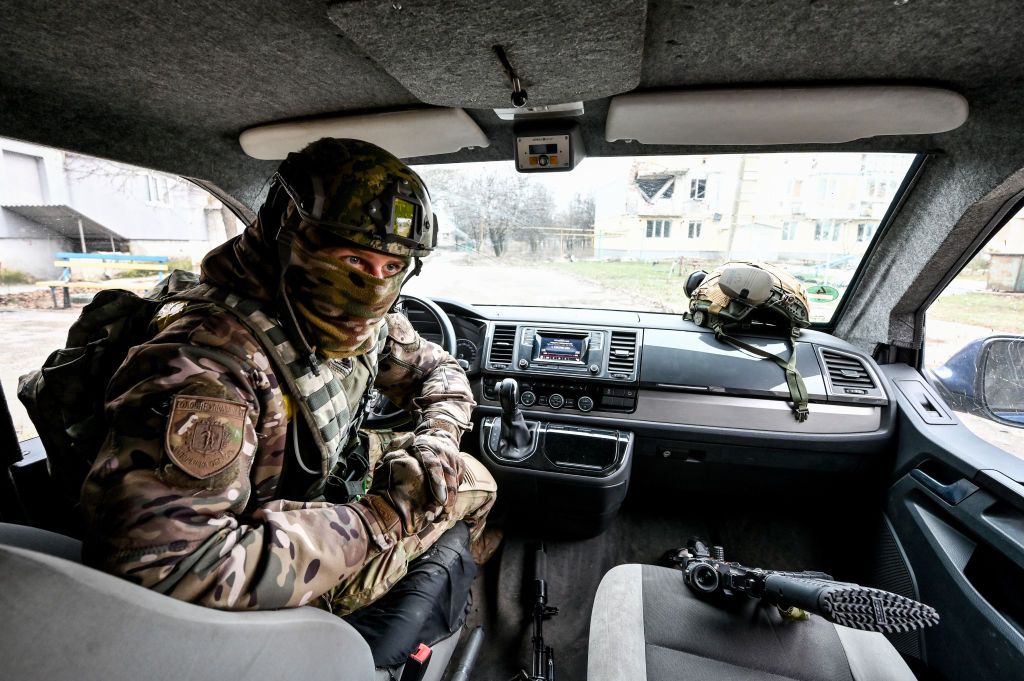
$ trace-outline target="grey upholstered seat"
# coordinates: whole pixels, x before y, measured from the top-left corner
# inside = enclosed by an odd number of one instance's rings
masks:
[[[81,551],[82,545],[80,541],[64,535],[28,526],[6,523],[0,523],[0,545],[12,546],[39,552],[77,562],[81,562]]]
[[[915,677],[889,642],[880,634],[837,627],[819,617],[796,622],[782,620],[776,609],[750,600],[730,610],[699,600],[685,587],[680,571],[659,567],[633,564],[616,566],[605,575],[597,591],[591,621],[588,663],[588,681],[690,680],[751,681],[912,681]]]
[[[0,661],[0,677],[28,681],[145,679],[155,681],[193,679],[237,680],[322,679],[369,681],[375,677],[370,648],[360,635],[339,617],[308,607],[268,612],[230,612],[214,610],[179,601],[77,563],[35,551],[0,544]]]

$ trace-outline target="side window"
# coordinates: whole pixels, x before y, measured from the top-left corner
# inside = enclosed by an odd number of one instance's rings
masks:
[[[1024,214],[1023,210],[1012,218],[946,288],[928,310],[926,320],[925,367],[931,381],[964,424],[980,438],[1024,458]]]
[[[66,344],[68,329],[97,291],[114,286],[144,293],[171,269],[197,269],[204,254],[244,227],[220,201],[196,185],[170,175],[31,144],[0,138],[0,314],[4,332],[0,338],[0,380],[19,441],[36,436],[36,429],[16,395],[19,376],[41,367],[50,353]]]

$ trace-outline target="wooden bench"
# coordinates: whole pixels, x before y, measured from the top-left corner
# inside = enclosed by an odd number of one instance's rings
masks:
[[[49,287],[54,308],[58,307],[56,293],[57,287],[63,290],[63,308],[71,307],[70,288],[93,290],[112,289],[124,289],[142,291],[149,290],[156,283],[152,281],[140,282],[128,282],[123,280],[93,281],[71,281],[73,271],[128,270],[138,270],[162,273],[168,270],[168,256],[147,256],[122,253],[83,253],[59,252],[55,255],[54,265],[63,269],[59,278],[55,280],[36,282],[36,286]]]

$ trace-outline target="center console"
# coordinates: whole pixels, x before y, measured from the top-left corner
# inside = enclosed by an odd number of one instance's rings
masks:
[[[523,407],[586,413],[591,411],[630,412],[635,410],[637,395],[636,384],[643,333],[635,329],[607,327],[601,328],[567,325],[497,324],[488,330],[484,370],[488,373],[483,380],[483,394],[486,399],[497,400],[497,383],[504,377],[514,377],[520,383],[519,402]]]
[[[483,420],[482,437],[484,451],[495,460],[504,465],[528,470],[560,472],[591,477],[604,477],[615,472],[628,457],[632,449],[633,436],[630,432],[542,422],[526,422],[530,424],[536,423],[535,442],[512,458],[500,452],[501,425],[499,417],[488,417]]]
[[[630,474],[634,433],[621,430],[525,419],[521,408],[523,402],[516,379],[504,378],[493,389],[501,408],[501,417],[487,416],[480,422],[480,450],[486,463],[498,481],[503,497],[517,508],[532,512],[541,511],[550,531],[589,535],[602,531],[617,513],[626,495]]]
[[[637,328],[524,322],[494,322],[488,326],[484,346],[481,411],[494,413],[493,404],[499,401],[502,417],[487,416],[480,422],[480,447],[486,463],[498,481],[502,497],[515,508],[517,517],[527,512],[540,515],[547,531],[589,535],[602,531],[617,513],[627,493],[635,434],[628,431],[557,422],[559,414],[570,413],[578,416],[592,412],[635,412],[643,331]],[[524,419],[523,409],[535,420]]]

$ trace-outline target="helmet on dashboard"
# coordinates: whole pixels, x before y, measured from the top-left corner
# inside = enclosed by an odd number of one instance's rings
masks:
[[[695,272],[689,276],[686,286],[690,315],[695,323],[712,329],[726,324],[747,323],[755,321],[770,324],[785,323],[795,335],[810,324],[808,299],[799,281],[783,269],[762,263],[750,262],[728,262],[709,272]]]
[[[689,298],[689,316],[696,324],[712,329],[720,341],[774,362],[784,371],[795,417],[798,422],[804,422],[809,416],[808,395],[803,379],[797,368],[797,354],[794,339],[799,335],[800,329],[809,326],[809,301],[799,281],[783,269],[766,264],[750,262],[728,262],[708,273],[702,271],[692,273],[687,279],[685,290]],[[747,324],[754,321],[771,324],[784,323],[788,328],[791,351],[788,361],[760,347],[733,337],[726,332],[726,327]]]

